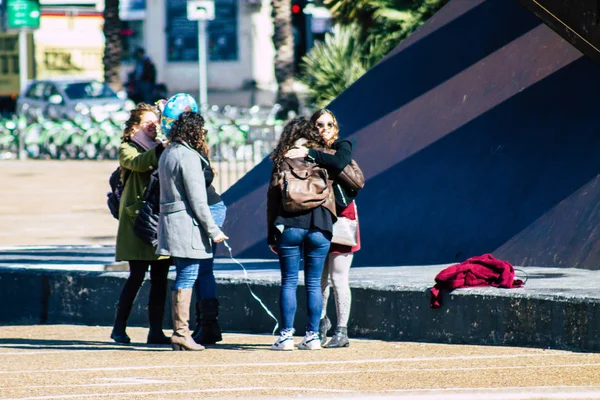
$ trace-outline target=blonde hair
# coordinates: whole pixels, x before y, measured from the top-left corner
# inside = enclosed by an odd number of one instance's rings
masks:
[[[137,125],[139,126],[141,122],[142,115],[147,112],[153,112],[158,118],[158,111],[156,107],[149,104],[144,103],[140,103],[131,111],[129,119],[125,122],[124,126],[125,125],[121,139],[123,143],[131,141],[131,138],[135,132],[133,128]]]

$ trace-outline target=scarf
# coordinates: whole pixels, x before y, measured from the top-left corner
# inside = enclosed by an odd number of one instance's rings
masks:
[[[131,141],[135,143],[141,147],[144,151],[150,150],[152,148],[162,142],[158,139],[151,140],[148,136],[141,132],[135,134],[131,137]]]

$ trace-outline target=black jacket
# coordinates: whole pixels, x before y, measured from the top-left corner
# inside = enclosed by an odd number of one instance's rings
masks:
[[[335,183],[336,176],[349,164],[352,159],[352,143],[345,139],[338,139],[332,144],[332,149],[336,151],[335,154],[331,154],[321,151],[313,149],[310,149],[308,153],[308,158],[313,159],[318,164],[327,168]],[[336,203],[339,207],[345,207],[353,201],[358,194],[358,191],[352,191],[344,189],[341,185],[337,184],[333,185]]]

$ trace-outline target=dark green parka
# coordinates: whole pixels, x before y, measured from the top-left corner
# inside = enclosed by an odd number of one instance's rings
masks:
[[[130,142],[124,142],[119,149],[119,161],[122,171],[122,180],[129,169],[129,174],[121,197],[119,211],[119,222],[116,245],[116,261],[144,260],[151,261],[165,258],[155,254],[156,248],[146,243],[135,234],[133,228],[136,217],[143,206],[142,197],[150,179],[151,172],[158,167],[158,159],[164,147],[160,144],[147,151]]]

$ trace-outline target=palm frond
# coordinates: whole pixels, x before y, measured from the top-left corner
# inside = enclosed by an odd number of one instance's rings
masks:
[[[357,25],[342,26],[336,25],[331,33],[326,35],[323,43],[319,43],[302,59],[302,68],[304,72],[299,78],[308,88],[309,101],[320,107],[324,107],[360,77],[387,53],[388,47],[379,40],[363,41],[361,28]]]

